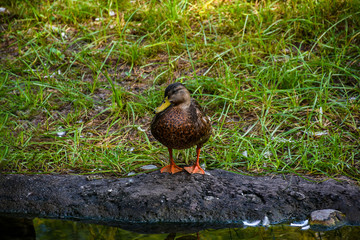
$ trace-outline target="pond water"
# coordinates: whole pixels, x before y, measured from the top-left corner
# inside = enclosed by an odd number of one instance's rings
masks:
[[[97,240],[106,239],[126,239],[173,240],[191,240],[204,239],[208,240],[235,239],[248,239],[255,240],[276,239],[295,240],[304,239],[308,240],[312,239],[331,240],[351,240],[360,239],[360,226],[346,226],[333,230],[326,231],[302,230],[298,227],[291,227],[287,224],[275,225],[268,227],[251,227],[212,229],[198,230],[194,230],[193,226],[176,233],[161,233],[161,229],[158,224],[155,228],[143,225],[132,226],[131,229],[144,230],[148,232],[152,230],[158,233],[142,233],[126,230],[118,227],[106,225],[83,223],[85,222],[59,220],[55,219],[46,219],[36,218],[32,219],[0,217],[0,239],[30,239],[44,240],[63,239]],[[165,228],[170,229],[168,224]]]

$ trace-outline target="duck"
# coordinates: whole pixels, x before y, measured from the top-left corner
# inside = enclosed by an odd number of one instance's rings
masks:
[[[200,151],[204,143],[208,141],[211,135],[212,130],[210,118],[205,115],[201,107],[197,101],[191,97],[190,93],[182,83],[176,82],[176,83],[169,84],[165,90],[164,99],[160,105],[154,110],[155,115],[150,125],[151,132],[155,139],[168,148],[170,164],[160,169],[161,173],[167,172],[173,174],[185,170],[191,174],[199,173],[200,174],[206,174],[199,164]],[[196,153],[197,155],[195,163],[191,166],[182,168],[176,165],[173,158],[173,149],[187,149],[196,146]]]

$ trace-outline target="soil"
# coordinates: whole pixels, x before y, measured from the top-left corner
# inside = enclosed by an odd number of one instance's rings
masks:
[[[0,175],[0,213],[35,217],[43,217],[73,219],[101,222],[117,222],[123,225],[135,223],[170,223],[175,222],[181,224],[241,224],[243,220],[251,221],[264,219],[266,214],[272,224],[281,222],[308,219],[312,211],[322,209],[336,209],[345,214],[348,222],[354,224],[360,224],[360,188],[346,180],[336,181],[332,179],[318,182],[313,180],[307,180],[298,176],[245,176],[220,170],[210,170],[206,175],[190,174],[183,172],[172,175],[168,174],[162,174],[158,171],[129,178],[103,178],[99,179],[76,175]]]

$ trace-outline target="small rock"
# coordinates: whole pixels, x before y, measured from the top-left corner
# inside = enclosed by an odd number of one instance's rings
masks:
[[[318,227],[333,228],[339,227],[344,225],[346,223],[346,219],[345,214],[337,210],[331,209],[321,209],[323,210],[312,211],[311,216],[310,225],[314,225]]]
[[[46,76],[43,77],[46,78],[54,78],[55,74],[55,72],[50,75]]]
[[[126,183],[126,185],[133,183],[134,181],[131,177]]]
[[[328,135],[328,131],[322,131],[320,132],[315,132],[314,134],[315,136],[319,136]]]
[[[145,165],[141,167],[141,169],[146,170],[151,170],[159,168],[155,165]]]
[[[103,176],[99,175],[88,175],[87,177],[86,175],[86,180],[89,181],[98,180],[99,179],[103,179]]]
[[[356,101],[356,97],[350,97],[348,100],[348,102],[353,103]]]
[[[206,170],[206,166],[205,163],[203,163],[200,165],[203,170]]]
[[[263,156],[266,158],[270,158],[272,155],[273,154],[269,151],[267,151],[263,153]]]
[[[243,195],[247,200],[248,201],[255,203],[259,203],[259,204],[261,203],[261,199],[257,196],[254,194],[245,194]]]
[[[56,32],[60,31],[60,29],[58,27],[54,26],[50,26],[51,29]]]
[[[204,200],[209,201],[216,199],[212,196],[206,196],[205,195]]]
[[[273,137],[270,139],[277,141],[278,142],[285,143],[290,142],[288,143],[296,142],[290,139],[292,138],[288,139],[280,137]]]
[[[305,199],[306,197],[303,193],[294,191],[292,191],[290,192],[290,196],[291,196],[300,201]]]
[[[245,157],[248,157],[248,152],[247,151],[243,151],[241,154]]]
[[[66,131],[62,131],[62,129],[64,128],[60,127],[57,129],[59,130],[56,134],[58,135],[56,136],[62,137],[66,135]]]

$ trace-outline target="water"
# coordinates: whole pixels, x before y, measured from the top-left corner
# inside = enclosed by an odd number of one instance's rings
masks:
[[[143,239],[156,240],[185,240],[198,239],[215,240],[230,239],[263,240],[267,239],[304,240],[318,239],[325,240],[351,240],[360,239],[360,226],[345,226],[334,230],[319,232],[312,230],[302,230],[298,227],[290,227],[288,224],[271,226],[266,228],[262,227],[232,228],[215,229],[195,230],[197,226],[190,226],[186,228],[185,224],[180,232],[174,233],[161,233],[161,225],[126,225],[128,229],[136,229],[137,232],[126,230],[118,227],[106,225],[84,223],[83,222],[35,218],[34,219],[6,218],[1,217],[0,220],[0,239],[6,240],[15,239],[35,239],[39,240],[68,239],[92,240],[111,239],[134,239],[139,240]],[[172,224],[166,224],[162,226],[168,231]],[[154,233],[138,233],[141,232],[156,232]]]

